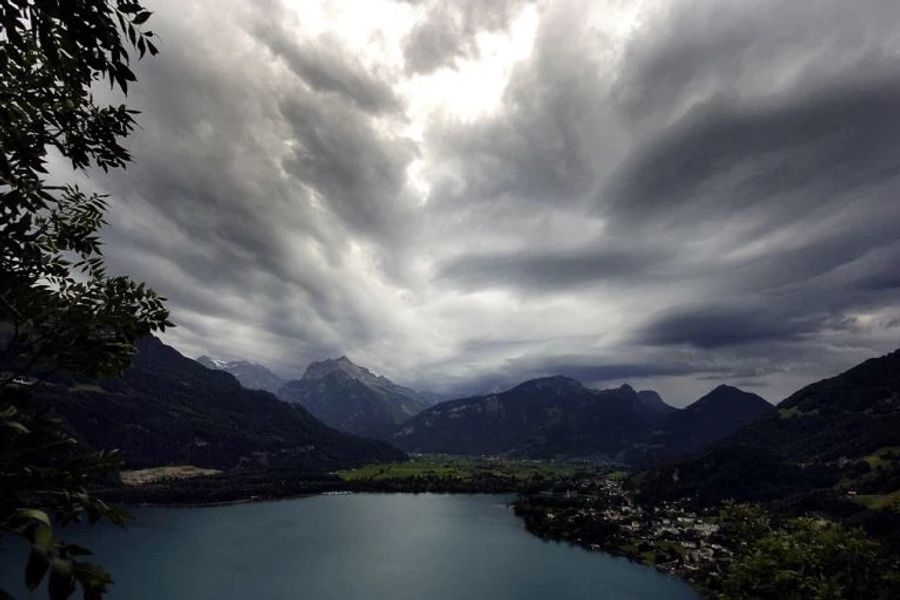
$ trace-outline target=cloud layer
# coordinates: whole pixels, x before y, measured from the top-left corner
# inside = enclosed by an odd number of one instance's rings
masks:
[[[106,238],[111,267],[146,280],[168,297],[178,326],[168,339],[185,352],[259,361],[288,376],[299,374],[310,361],[342,353],[404,384],[451,394],[482,391],[530,377],[563,372],[600,387],[628,381],[682,405],[721,382],[741,384],[776,402],[798,387],[900,345],[900,125],[894,113],[900,102],[900,4],[887,0],[749,3],[731,0],[675,2],[459,1],[341,3],[184,2],[151,1],[162,53],[140,63],[133,104],[142,110],[141,131],[128,141],[137,161],[126,173],[92,174],[91,182],[115,200]]]

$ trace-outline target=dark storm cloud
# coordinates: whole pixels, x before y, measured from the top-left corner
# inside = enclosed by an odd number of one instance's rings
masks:
[[[362,114],[310,98],[305,101],[290,97],[282,104],[281,111],[289,124],[295,148],[284,160],[284,168],[296,178],[313,188],[346,224],[363,233],[368,231],[388,236],[400,233],[394,229],[399,222],[413,217],[404,210],[403,189],[406,179],[405,169],[417,151],[410,141],[401,137],[379,133]]]
[[[617,73],[616,101],[632,119],[645,119],[672,111],[682,111],[700,99],[746,97],[748,93],[770,98],[797,88],[816,87],[835,81],[847,82],[890,71],[897,55],[896,25],[900,20],[900,5],[892,0],[792,2],[788,0],[762,0],[754,2],[739,0],[695,0],[686,2],[658,3],[648,10],[632,43],[628,44],[621,69]]]
[[[544,370],[573,378],[583,382],[591,383],[613,381],[623,381],[658,376],[674,376],[695,375],[699,373],[707,373],[711,371],[723,371],[722,367],[684,363],[662,362],[647,364],[641,363],[627,364],[589,364],[596,361],[596,357],[584,357],[579,361],[572,362],[563,357],[559,357],[540,365]]]
[[[334,94],[368,112],[398,111],[403,105],[386,82],[363,68],[359,61],[347,55],[339,40],[327,34],[311,41],[300,43],[290,38],[288,31],[269,25],[258,28],[257,37],[265,43],[275,55],[287,61],[294,73],[315,90]]]
[[[675,310],[656,318],[644,332],[641,341],[656,345],[688,344],[699,348],[708,349],[756,343],[797,340],[802,335],[818,331],[828,319],[824,317],[814,318],[801,318],[767,313],[759,307],[747,308],[732,306],[719,306],[713,304]]]
[[[900,149],[896,141],[900,132],[900,122],[895,117],[900,100],[900,77],[892,80],[878,79],[851,85],[836,85],[775,106],[724,106],[714,101],[697,107],[658,139],[641,148],[617,177],[613,188],[603,195],[611,199],[611,206],[600,204],[618,215],[626,215],[633,220],[686,220],[691,227],[700,219],[720,219],[739,212],[761,217],[760,227],[782,226],[839,202],[847,202],[847,194],[859,192],[900,176]]]
[[[153,18],[164,42],[161,56],[140,63],[137,102],[142,130],[128,142],[138,161],[125,175],[99,180],[115,201],[106,238],[112,268],[147,280],[169,298],[178,327],[170,337],[189,352],[259,360],[292,376],[312,360],[346,352],[408,384],[428,389],[475,393],[542,375],[565,374],[596,385],[629,382],[687,402],[717,383],[744,381],[772,399],[896,345],[900,256],[900,121],[895,114],[900,102],[900,4],[891,0],[796,2],[790,0],[646,2],[632,21],[614,22],[631,3],[430,2],[404,7],[384,30],[329,31],[339,5],[326,6],[313,26],[277,3],[229,3],[161,3]],[[512,65],[497,105],[461,117],[446,108],[481,92],[465,76],[446,98],[433,100],[429,82],[481,61],[479,35],[504,36],[517,16],[534,13],[538,27],[530,55]],[[414,172],[428,195],[410,184]]]
[[[434,137],[431,151],[437,161],[445,161],[454,166],[449,177],[437,176],[432,198],[438,208],[458,209],[461,200],[485,210],[511,206],[520,219],[539,207],[522,205],[528,203],[566,208],[591,190],[605,170],[602,146],[615,144],[616,129],[602,105],[606,84],[598,78],[602,63],[592,51],[598,49],[596,36],[577,28],[578,15],[561,6],[549,9],[542,19],[531,59],[516,69],[504,93],[501,111],[473,127],[453,121],[438,121],[429,133]]]
[[[535,251],[527,249],[511,252],[487,254],[468,254],[448,262],[439,269],[437,278],[451,281],[464,288],[482,288],[496,286],[511,286],[534,292],[539,290],[552,291],[566,290],[583,285],[594,285],[601,284],[613,278],[649,276],[646,272],[651,268],[660,269],[665,258],[660,251],[641,247],[625,249],[609,248]]]
[[[630,382],[637,390],[646,387],[641,383],[656,378],[683,378],[688,377],[701,381],[727,381],[742,377],[747,378],[764,377],[778,367],[758,365],[754,366],[735,361],[730,364],[724,364],[711,361],[682,359],[669,353],[642,354],[643,362],[604,362],[610,360],[590,354],[580,355],[528,356],[509,360],[503,363],[503,368],[461,381],[448,383],[448,390],[459,396],[488,393],[508,389],[528,379],[561,375],[575,379],[591,387],[602,389]],[[680,404],[689,399],[665,398]],[[699,389],[707,389],[710,384],[703,383]]]
[[[584,284],[620,287],[657,299],[657,305],[628,335],[648,348],[694,348],[694,364],[704,363],[704,353],[728,349],[732,365],[710,376],[763,377],[794,365],[799,371],[818,361],[820,372],[849,360],[839,347],[870,343],[873,353],[891,348],[879,332],[887,321],[859,321],[853,314],[895,309],[896,230],[900,224],[900,144],[900,122],[894,117],[900,102],[900,39],[892,32],[900,19],[900,5],[889,2],[815,3],[678,2],[649,16],[626,47],[613,82],[602,79],[601,46],[581,26],[577,12],[544,10],[531,60],[513,73],[499,113],[473,127],[449,122],[434,128],[431,152],[447,166],[435,176],[431,207],[477,227],[488,221],[496,235],[517,230],[520,238],[504,251],[459,253],[437,269],[437,280],[468,289],[505,287],[521,298],[568,292],[590,298]],[[573,251],[568,238],[555,238],[560,246],[548,250],[539,215],[576,214],[589,204],[617,235],[597,236]],[[532,367],[554,364],[553,354],[537,350],[527,356]],[[750,370],[738,366],[767,354],[774,358]],[[617,243],[624,231],[634,238],[631,244]],[[647,242],[662,252],[647,254]]]
[[[435,70],[464,53],[465,49],[470,43],[447,7],[438,5],[428,11],[427,17],[408,36],[405,47],[406,66],[409,71],[425,73]]]
[[[159,25],[166,34],[166,47],[192,49],[181,54],[163,52],[157,59],[140,63],[137,105],[142,108],[141,131],[131,142],[138,163],[123,175],[116,174],[103,184],[115,199],[107,239],[110,268],[146,279],[168,298],[179,326],[171,333],[177,341],[227,357],[257,359],[287,371],[301,370],[310,361],[382,339],[392,319],[376,318],[370,299],[356,293],[348,230],[375,244],[396,245],[396,235],[389,230],[390,219],[402,219],[404,168],[415,150],[399,136],[377,131],[369,113],[399,110],[401,105],[388,85],[354,64],[342,47],[324,38],[311,42],[295,41],[307,63],[289,65],[298,77],[267,77],[272,65],[258,61],[265,48],[273,49],[272,39],[260,39],[258,47],[234,42],[222,49],[218,31],[193,30],[190,24],[174,18]],[[277,51],[291,55],[290,40],[279,38]],[[222,37],[240,38],[236,31],[221,31]],[[316,67],[335,78],[316,78]],[[265,31],[279,31],[272,23]]]
[[[459,58],[476,56],[478,52],[475,36],[480,31],[495,31],[507,28],[512,18],[522,5],[526,4],[526,0],[494,0],[487,2],[480,0],[457,0],[453,2],[440,1],[427,3],[425,16],[407,36],[404,45],[404,51],[407,70],[414,73],[428,73],[449,64]]]
[[[815,261],[816,249],[804,248],[804,262],[809,268],[806,276],[789,261],[786,267],[796,281],[786,284],[780,275],[776,258],[765,262],[772,274],[766,280],[758,271],[754,277],[756,286],[751,288],[738,271],[719,278],[720,293],[727,293],[729,286],[740,287],[745,292],[733,295],[730,304],[704,303],[674,308],[651,317],[646,327],[636,335],[638,340],[651,345],[686,345],[706,349],[757,345],[762,351],[772,352],[772,345],[804,341],[813,343],[821,333],[859,333],[862,329],[853,311],[879,311],[896,305],[896,291],[900,285],[900,244],[895,243],[870,251],[864,247],[855,254],[860,257],[833,265],[829,257],[824,257],[824,263],[834,268],[825,268]],[[886,215],[893,219],[897,217],[895,213]]]
[[[900,183],[900,126],[892,116],[900,100],[900,80],[884,79],[820,89],[776,107],[724,110],[720,107],[698,107],[649,148],[642,148],[614,182],[612,205],[606,205],[613,219],[623,219],[636,229],[657,227],[669,232],[673,241],[689,232],[743,220],[747,225],[733,240],[734,247],[751,244],[756,237],[780,232],[787,243],[783,251],[774,246],[764,255],[717,266],[714,261],[704,264],[708,280],[717,283],[717,296],[732,296],[733,306],[691,306],[678,308],[652,320],[641,338],[648,344],[686,344],[704,348],[813,339],[850,311],[888,305],[896,300],[888,295],[895,277],[884,266],[897,264],[896,229],[900,211],[894,199]]]

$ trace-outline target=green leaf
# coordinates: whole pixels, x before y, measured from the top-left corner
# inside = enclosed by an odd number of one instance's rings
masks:
[[[5,426],[23,435],[27,435],[31,431],[22,424],[16,421],[9,421],[4,424]]]
[[[65,600],[71,596],[75,589],[75,581],[72,569],[72,565],[70,561],[59,558],[51,560],[51,568],[48,586],[48,590],[51,600]]]
[[[50,565],[49,561],[45,552],[39,548],[33,547],[30,553],[28,561],[26,565],[25,574],[25,583],[26,587],[29,591],[33,591],[40,583],[43,579]]]
[[[20,509],[16,511],[16,520],[26,520],[37,521],[49,527],[51,526],[51,521],[47,513],[42,510],[36,509]]]
[[[29,538],[33,545],[41,549],[48,554],[53,551],[55,544],[55,538],[51,528],[43,525],[39,525],[30,531]]]

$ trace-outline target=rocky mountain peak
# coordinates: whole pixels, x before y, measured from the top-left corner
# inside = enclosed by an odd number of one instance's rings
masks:
[[[352,362],[345,354],[337,358],[328,359],[311,363],[306,370],[302,379],[308,381],[314,381],[322,379],[335,373],[341,373],[353,379],[364,380],[378,380],[377,376],[367,369]]]
[[[571,378],[560,375],[552,376],[529,380],[520,384],[512,389],[522,391],[532,391],[558,389],[584,388],[581,383]]]
[[[261,365],[244,360],[227,361],[203,355],[195,360],[208,369],[225,371],[233,375],[245,387],[249,389],[260,389],[275,393],[284,383],[283,379],[267,368]]]
[[[282,399],[301,404],[316,416],[333,427],[352,433],[377,437],[385,435],[397,425],[426,408],[428,404],[413,390],[397,385],[385,377],[374,374],[366,368],[353,363],[345,354],[338,357],[310,363],[301,379],[288,382],[277,392]]]
[[[693,410],[719,405],[723,407],[731,407],[733,410],[736,405],[758,406],[757,407],[769,408],[770,406],[766,401],[757,395],[750,393],[729,385],[720,385],[688,407]]]

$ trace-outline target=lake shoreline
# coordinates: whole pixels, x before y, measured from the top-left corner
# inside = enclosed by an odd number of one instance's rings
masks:
[[[213,502],[191,502],[187,503],[169,502],[119,502],[123,507],[176,508],[207,508],[236,505],[286,501],[324,496],[353,495],[375,494],[380,495],[405,494],[412,495],[430,494],[443,495],[477,496],[505,494],[504,492],[488,491],[442,491],[438,490],[416,491],[408,491],[368,489],[364,490],[340,490],[311,493],[305,493],[287,496],[269,497],[253,497]],[[512,507],[513,502],[507,504]]]
[[[269,502],[278,502],[332,495],[416,495],[481,496],[502,495],[507,497],[506,506],[513,510],[516,520],[529,535],[546,542],[564,543],[590,553],[620,558],[637,565],[652,568],[655,572],[676,578],[690,586],[701,596],[705,589],[693,578],[646,560],[638,554],[627,552],[614,545],[586,543],[573,535],[555,535],[536,527],[518,509],[520,503],[532,496],[542,494],[542,488],[553,484],[546,480],[540,487],[527,482],[510,479],[486,482],[448,480],[388,479],[372,479],[348,481],[329,473],[321,478],[306,478],[293,482],[305,486],[305,490],[291,493],[270,492],[266,494],[246,493],[239,497],[214,501],[198,501],[178,502],[177,497],[186,490],[222,478],[210,477],[175,480],[127,488],[130,496],[141,495],[149,490],[165,491],[162,501],[131,500],[119,503],[129,507],[139,507],[183,509],[192,508],[213,508]],[[254,474],[268,483],[284,481],[284,474]],[[236,488],[225,485],[221,488],[236,492]]]
[[[379,478],[348,479],[335,473],[313,473],[286,471],[259,471],[255,472],[226,472],[218,475],[157,481],[135,486],[121,485],[109,485],[94,489],[97,496],[108,502],[125,505],[170,506],[217,506],[231,504],[284,499],[338,492],[362,493],[366,492],[381,493],[503,494],[534,493],[548,482],[536,483],[530,480],[494,476],[468,479],[425,476],[404,478]]]
[[[75,528],[66,539],[90,547],[117,580],[111,596],[140,600],[162,597],[216,597],[225,600],[248,597],[293,598],[300,584],[307,597],[378,598],[457,600],[462,598],[540,600],[551,590],[556,600],[585,600],[599,596],[638,600],[673,600],[700,599],[687,582],[607,554],[585,551],[570,544],[548,543],[527,531],[512,510],[510,494],[418,494],[350,493],[315,502],[279,502],[261,506],[257,500],[216,506],[216,511],[186,510],[202,506],[135,506],[136,525],[125,530],[107,525]],[[146,579],[146,560],[166,573],[166,577]],[[275,556],[280,567],[276,576],[271,569]]]

